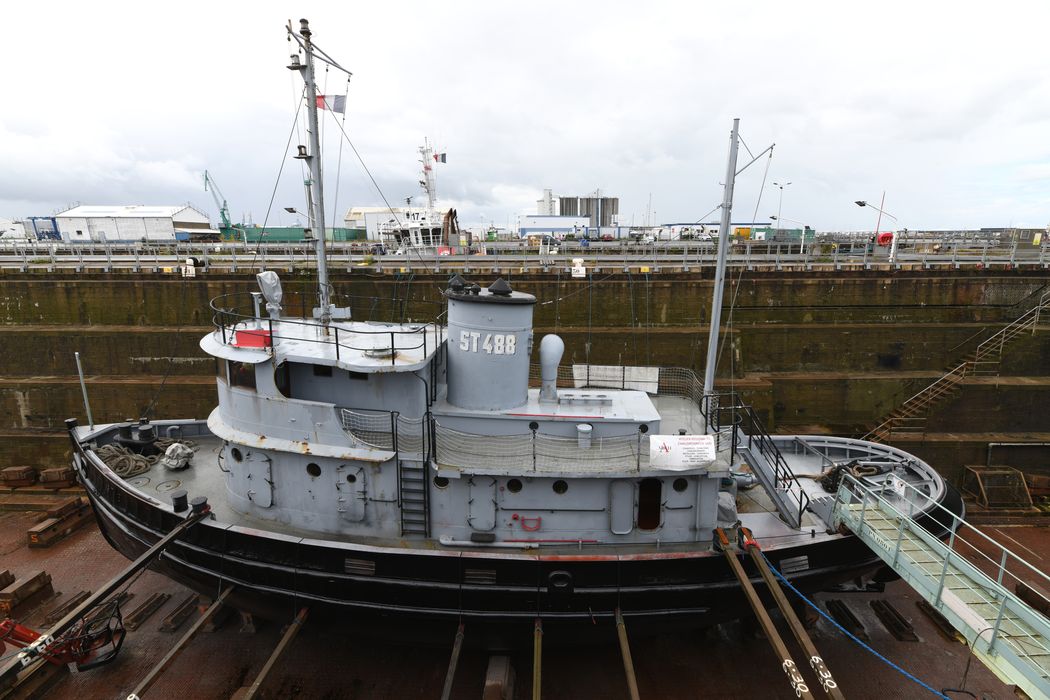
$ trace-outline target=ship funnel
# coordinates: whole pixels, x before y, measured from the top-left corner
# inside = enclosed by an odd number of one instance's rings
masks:
[[[279,277],[275,271],[265,271],[256,275],[257,282],[263,295],[267,302],[266,308],[272,319],[279,319],[280,315],[281,307],[280,303],[283,297],[283,293]]]
[[[564,352],[564,342],[558,335],[548,334],[542,340],[540,344],[541,386],[539,397],[540,402],[557,402],[557,384],[558,368]]]
[[[516,291],[504,280],[498,280],[485,289],[456,275],[450,281],[444,296],[448,299],[447,382],[447,399],[450,404],[462,408],[476,410],[506,410],[524,405],[528,398],[529,363],[531,348],[533,307],[537,301],[533,295]]]

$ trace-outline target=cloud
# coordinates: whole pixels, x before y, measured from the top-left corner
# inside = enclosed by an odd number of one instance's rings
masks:
[[[442,205],[456,205],[462,221],[504,220],[532,210],[544,187],[569,196],[600,190],[621,199],[623,219],[641,221],[650,205],[659,221],[695,220],[720,201],[731,119],[740,116],[745,140],[754,153],[776,141],[773,161],[756,164],[738,182],[735,218],[766,217],[778,199],[771,180],[792,180],[784,194],[783,215],[825,230],[871,228],[875,221],[852,201],[887,196],[887,208],[910,228],[979,227],[1050,219],[1044,179],[1050,159],[1050,73],[1042,35],[1050,7],[1041,2],[955,3],[950,13],[937,5],[890,0],[873,13],[859,6],[824,1],[799,5],[762,1],[743,4],[609,2],[599,12],[585,4],[536,2],[526,9],[499,3],[458,6],[417,1],[392,5],[317,5],[308,10],[317,44],[351,70],[346,131],[391,205],[418,194],[418,147],[427,136],[449,153],[449,163],[436,171]],[[267,1],[243,7],[188,0],[158,24],[140,4],[110,2],[65,8],[63,23],[52,22],[50,7],[23,3],[10,10],[6,54],[26,69],[5,74],[7,95],[24,96],[0,112],[0,216],[40,215],[67,203],[196,203],[216,212],[200,176],[206,168],[218,182],[234,216],[281,222],[284,206],[302,206],[304,176],[299,162],[285,159],[285,144],[306,143],[304,131],[291,129],[301,84],[287,69],[286,5]],[[325,113],[325,188],[330,210],[380,203],[384,200]],[[320,89],[335,95],[348,88],[344,76],[320,70]]]

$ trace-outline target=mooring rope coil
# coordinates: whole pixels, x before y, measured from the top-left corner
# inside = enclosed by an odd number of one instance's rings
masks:
[[[128,479],[146,472],[158,462],[170,445],[178,442],[196,450],[196,445],[193,441],[168,438],[161,438],[152,443],[159,451],[157,455],[147,456],[135,453],[125,446],[110,444],[99,447],[95,452],[110,469],[123,479]]]

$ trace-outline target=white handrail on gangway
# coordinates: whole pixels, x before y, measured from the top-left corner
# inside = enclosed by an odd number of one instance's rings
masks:
[[[907,482],[894,477],[876,484],[846,474],[840,485],[832,511],[834,526],[845,525],[932,605],[966,638],[974,654],[1005,682],[1015,684],[1032,698],[1050,698],[1050,621],[1007,587],[1009,581],[1020,583],[1049,606],[1050,577]],[[922,522],[934,522],[935,528],[951,525],[947,544],[928,530]],[[963,556],[966,546],[972,550],[969,557]],[[963,528],[970,539],[958,535]]]

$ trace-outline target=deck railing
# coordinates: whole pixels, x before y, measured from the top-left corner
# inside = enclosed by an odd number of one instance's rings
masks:
[[[409,323],[392,328],[377,327],[371,331],[359,325],[352,329],[342,328],[336,323],[325,325],[318,321],[307,321],[306,294],[301,293],[286,300],[284,307],[293,307],[297,295],[301,319],[283,317],[276,319],[256,313],[253,299],[243,294],[222,295],[211,300],[212,321],[224,344],[238,344],[238,334],[260,335],[254,342],[268,348],[282,340],[292,340],[330,347],[337,362],[349,351],[363,352],[379,359],[389,358],[391,365],[396,365],[399,351],[422,350],[424,359],[431,350],[439,348],[444,340],[445,327],[440,323],[444,315],[439,306],[434,314],[435,322]],[[372,310],[366,316],[371,320],[379,300],[373,297],[338,295],[332,298],[335,305],[343,303],[352,310],[355,302],[363,299],[372,302]],[[401,320],[390,320],[389,323],[403,323],[407,307],[403,300],[390,300],[400,307]],[[415,304],[432,306],[431,302],[411,302]]]
[[[728,427],[732,436],[732,456],[743,447],[753,450],[762,456],[769,466],[771,486],[778,492],[777,498],[784,497],[790,505],[785,515],[795,527],[801,527],[802,517],[809,507],[810,499],[780,451],[766,430],[760,418],[751,406],[743,403],[735,392],[712,394],[704,396],[701,405],[709,429],[720,433]]]

